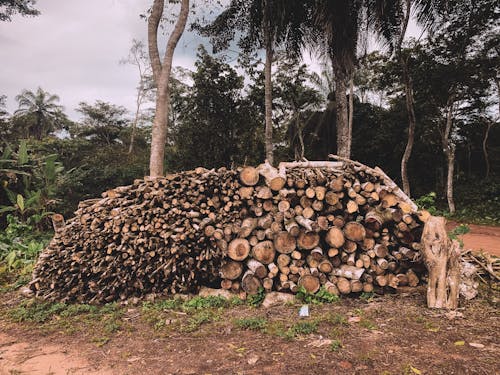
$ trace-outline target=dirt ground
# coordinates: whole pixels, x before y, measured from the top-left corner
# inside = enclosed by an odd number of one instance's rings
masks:
[[[486,226],[482,225],[468,224],[470,232],[462,236],[461,237],[464,243],[464,249],[483,250],[493,255],[500,256],[500,226]],[[447,226],[450,230],[459,225],[457,222],[450,222]]]
[[[379,296],[369,300],[346,298],[335,304],[311,305],[310,318],[298,318],[299,304],[267,308],[256,308],[245,305],[196,311],[163,308],[161,303],[119,307],[112,313],[77,314],[66,316],[62,313],[52,315],[42,323],[16,322],[11,313],[26,299],[17,292],[0,294],[0,375],[27,374],[43,375],[52,374],[140,374],[146,371],[150,374],[385,374],[500,374],[500,320],[498,297],[484,291],[481,298],[463,303],[455,314],[425,308],[425,292],[422,288],[411,292]],[[463,237],[465,248],[482,249],[500,256],[500,228],[471,225],[471,232]]]
[[[299,305],[257,308],[244,305],[210,310],[213,318],[196,320],[200,312],[186,312],[161,308],[153,314],[143,306],[122,307],[116,330],[105,335],[96,321],[88,320],[82,314],[67,318],[56,314],[44,323],[16,323],[9,319],[9,308],[20,303],[16,294],[4,295],[0,312],[5,316],[0,323],[0,374],[139,374],[147,370],[148,374],[409,374],[497,374],[500,367],[500,310],[483,298],[468,302],[456,313],[426,309],[423,289],[411,293],[380,296],[370,301],[346,298],[335,304],[311,305],[310,318],[298,318]],[[241,322],[261,322],[243,326]],[[192,325],[193,319],[202,324]]]

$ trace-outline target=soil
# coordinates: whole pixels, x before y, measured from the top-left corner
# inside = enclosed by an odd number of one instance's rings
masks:
[[[7,318],[0,319],[0,374],[139,374],[147,370],[148,374],[419,374],[497,374],[500,367],[500,316],[498,308],[483,299],[465,303],[461,309],[454,313],[425,308],[425,290],[415,289],[408,293],[380,296],[370,301],[346,298],[335,304],[310,305],[310,318],[298,318],[299,305],[258,308],[243,305],[222,309],[212,309],[217,318],[188,330],[183,326],[194,315],[180,311],[163,311],[153,319],[142,306],[124,306],[119,329],[105,337],[90,323],[80,319],[57,316],[42,324],[28,323],[15,323]],[[243,329],[238,324],[238,319],[257,318],[267,323],[265,329]],[[7,317],[9,307],[19,303],[18,295],[4,295],[0,312]],[[294,338],[285,333],[295,332]]]
[[[500,256],[500,226],[486,226],[482,225],[468,224],[470,232],[462,236],[461,237],[464,243],[464,249],[483,250],[493,255]],[[457,222],[450,222],[447,226],[450,230],[459,225]]]

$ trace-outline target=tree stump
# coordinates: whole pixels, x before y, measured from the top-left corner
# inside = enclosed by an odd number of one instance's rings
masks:
[[[429,308],[443,308],[454,309],[458,307],[459,286],[460,278],[460,246],[457,240],[450,241],[445,226],[447,220],[443,217],[437,217],[431,216],[427,221],[424,228],[422,236],[423,254],[423,259],[429,273],[427,291],[427,304]]]

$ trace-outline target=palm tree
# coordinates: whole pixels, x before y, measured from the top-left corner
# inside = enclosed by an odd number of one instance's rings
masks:
[[[61,128],[62,123],[61,121],[63,107],[55,103],[60,100],[58,96],[51,94],[39,87],[35,93],[29,90],[23,90],[20,94],[16,96],[16,100],[18,103],[18,108],[14,113],[15,116],[22,116],[29,119],[29,134],[40,140],[54,130]]]

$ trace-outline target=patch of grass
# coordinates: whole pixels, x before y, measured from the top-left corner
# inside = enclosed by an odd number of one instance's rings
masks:
[[[314,333],[316,333],[318,329],[319,322],[316,320],[313,320],[309,321],[300,321],[291,326],[288,331],[294,336],[301,335],[306,335]]]
[[[214,322],[220,320],[220,315],[218,312],[211,310],[202,310],[197,312],[190,317],[189,317],[186,324],[181,325],[180,331],[188,333],[193,332],[199,329],[202,325]]]
[[[371,330],[377,329],[377,328],[376,324],[372,321],[366,318],[361,318],[360,322],[359,323],[361,327]]]
[[[67,305],[60,303],[40,302],[34,299],[32,300],[24,301],[19,305],[9,310],[8,314],[11,319],[16,322],[24,322],[43,323],[47,321],[56,315],[64,311],[67,307]]]
[[[34,299],[25,301],[7,311],[7,314],[11,320],[18,322],[35,323],[46,328],[51,328],[62,329],[67,333],[75,333],[80,329],[91,328],[109,334],[113,333],[121,329],[123,311],[118,305],[114,303],[101,306],[95,306],[83,304],[71,304],[44,302]]]
[[[324,319],[324,321],[325,321],[332,325],[337,326],[347,326],[348,324],[347,318],[344,315],[336,313],[328,313]]]
[[[238,328],[250,330],[264,330],[267,326],[267,321],[265,318],[259,317],[250,317],[248,318],[242,318],[234,320],[234,323]]]
[[[268,322],[264,331],[267,334],[287,339],[292,339],[293,337],[294,336],[290,335],[287,329],[283,323],[284,322],[276,321],[270,321],[272,322]]]
[[[219,296],[213,296],[203,297],[198,296],[186,301],[182,305],[182,310],[197,310],[209,308],[222,308],[229,307],[229,302],[226,298]]]
[[[342,342],[339,340],[336,339],[332,341],[330,345],[330,351],[335,352],[339,351],[342,347],[343,348]]]

